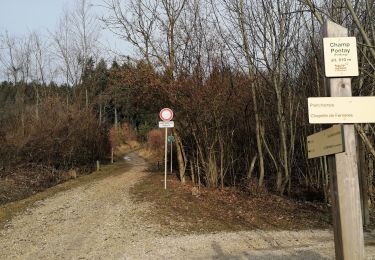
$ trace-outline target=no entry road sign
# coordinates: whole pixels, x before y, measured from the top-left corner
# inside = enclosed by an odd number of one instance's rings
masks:
[[[161,120],[165,122],[170,122],[168,121],[172,120],[173,116],[173,111],[169,108],[164,108],[160,111],[159,115]]]

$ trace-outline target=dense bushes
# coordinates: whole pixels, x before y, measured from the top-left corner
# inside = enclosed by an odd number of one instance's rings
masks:
[[[136,141],[137,139],[137,135],[136,133],[131,126],[127,123],[123,123],[120,127],[116,127],[114,124],[109,131],[109,139],[110,143],[113,148],[117,147],[123,144],[128,144],[132,141]]]
[[[6,166],[18,164],[31,163],[42,165],[47,165],[59,169],[68,169],[92,164],[96,160],[102,159],[108,154],[109,146],[105,129],[99,125],[98,121],[89,109],[80,109],[74,105],[67,105],[57,98],[46,98],[38,107],[38,116],[35,115],[36,108],[15,114],[8,123],[8,128],[6,132],[0,135],[1,149],[2,154],[7,154],[6,157],[1,156],[2,164]],[[6,151],[4,151],[4,147],[7,147]]]
[[[160,129],[153,129],[147,133],[147,148],[157,151],[161,151],[164,147],[165,138],[164,131]]]

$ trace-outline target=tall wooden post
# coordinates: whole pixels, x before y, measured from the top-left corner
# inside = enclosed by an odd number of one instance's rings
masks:
[[[343,259],[348,260],[354,259],[359,260],[364,259],[364,242],[362,222],[358,176],[357,147],[354,125],[345,123],[344,128],[345,152],[334,155],[335,159],[330,158],[330,164],[332,207],[336,259]],[[328,88],[329,86],[330,96],[335,97],[343,97],[352,96],[351,85],[351,78],[327,78]],[[348,29],[332,22],[328,21],[323,24],[323,37],[348,37]]]

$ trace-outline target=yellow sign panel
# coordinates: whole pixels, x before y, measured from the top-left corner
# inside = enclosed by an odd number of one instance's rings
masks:
[[[318,97],[308,98],[308,102],[309,124],[333,124],[344,123],[348,124],[355,123],[375,123],[375,96],[367,96],[365,97]]]
[[[327,129],[309,136],[307,138],[308,157],[309,159],[327,155],[340,153],[345,151],[345,147],[343,135],[343,129],[342,125],[335,125],[332,127]]]

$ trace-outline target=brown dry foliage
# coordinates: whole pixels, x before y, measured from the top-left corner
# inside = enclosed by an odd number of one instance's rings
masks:
[[[160,129],[152,129],[147,135],[147,147],[150,149],[157,151],[159,151],[163,149],[165,140],[164,133],[164,131]]]
[[[114,125],[110,128],[109,133],[109,139],[111,146],[115,148],[124,144],[128,144],[133,141],[137,141],[137,137],[136,133],[129,123],[124,122],[121,126],[116,129]]]
[[[91,164],[96,160],[103,159],[108,151],[108,145],[106,131],[99,124],[95,117],[90,110],[82,110],[73,105],[66,106],[62,101],[57,98],[47,98],[39,105],[39,118],[34,117],[33,110],[28,111],[23,115],[25,119],[24,125],[20,125],[18,116],[13,118],[9,128],[6,134],[2,134],[0,139],[1,143],[1,147],[8,147],[8,157],[6,162],[3,156],[1,161],[2,165],[8,166],[32,163],[38,165],[43,165],[50,166],[57,169],[67,169]],[[1,149],[2,153],[7,152]]]
[[[151,219],[171,230],[177,230],[181,232],[211,232],[241,230],[252,230],[256,229],[269,230],[284,230],[307,229],[326,228],[330,227],[330,216],[328,212],[328,208],[323,204],[319,203],[298,202],[288,198],[270,194],[266,196],[252,196],[247,193],[241,192],[237,189],[233,188],[217,189],[202,187],[196,192],[196,187],[189,182],[182,186],[176,176],[168,176],[168,190],[162,189],[164,176],[161,174],[151,174],[135,185],[131,190],[134,200],[139,201],[146,201],[157,205]]]

